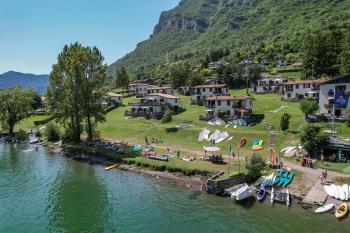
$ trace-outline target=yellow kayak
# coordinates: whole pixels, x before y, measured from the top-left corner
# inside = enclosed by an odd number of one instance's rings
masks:
[[[342,203],[342,204],[338,206],[336,210],[335,215],[337,219],[341,219],[341,218],[345,217],[348,211],[348,207],[346,203]]]
[[[110,170],[115,168],[119,166],[118,164],[115,164],[105,167],[105,170]]]

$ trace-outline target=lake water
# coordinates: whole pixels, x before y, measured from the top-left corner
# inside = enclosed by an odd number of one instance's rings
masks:
[[[332,215],[326,215],[316,216],[311,210],[299,209],[295,203],[290,209],[282,205],[271,206],[268,202],[264,204],[253,202],[237,205],[228,198],[222,198],[211,195],[201,194],[197,189],[188,189],[164,183],[160,181],[128,172],[114,170],[107,172],[101,167],[83,164],[61,156],[47,154],[44,148],[40,148],[38,152],[34,152],[34,147],[29,145],[8,145],[0,144],[0,232],[36,232],[115,232],[122,233],[155,232],[159,233],[186,232],[267,232],[282,233],[295,232],[299,233],[312,232],[350,232],[350,220],[337,221]]]

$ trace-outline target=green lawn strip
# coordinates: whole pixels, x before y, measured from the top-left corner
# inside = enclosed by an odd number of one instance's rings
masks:
[[[17,124],[16,123],[15,130],[20,130],[20,129],[24,130],[28,131],[26,130],[36,129],[36,126],[34,125],[34,121],[37,121],[46,119],[49,116],[43,115],[34,115],[36,116],[31,116],[27,118],[24,119]]]
[[[348,163],[341,163],[325,162],[320,162],[318,167],[321,168],[325,169],[339,172],[350,173],[350,167]]]

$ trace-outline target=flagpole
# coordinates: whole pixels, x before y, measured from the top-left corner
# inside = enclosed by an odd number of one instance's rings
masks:
[[[230,175],[230,159],[231,155],[232,151],[231,153],[232,149],[230,145],[229,155],[228,166],[228,175]]]
[[[239,172],[238,172],[240,175],[240,146],[238,146],[238,168]]]

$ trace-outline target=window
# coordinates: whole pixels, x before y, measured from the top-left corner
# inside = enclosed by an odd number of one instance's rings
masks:
[[[210,92],[212,92],[212,88],[210,88]]]
[[[221,106],[221,100],[218,100],[218,106]]]
[[[295,88],[298,89],[299,89],[299,84],[296,84]]]
[[[335,86],[335,92],[338,93],[345,94],[346,90],[346,86],[344,85],[337,85],[339,86]]]
[[[230,106],[230,102],[231,101],[227,100],[227,106]]]
[[[175,99],[175,103],[178,103],[178,101],[179,100]]]
[[[205,92],[205,88],[203,88],[202,91]]]
[[[162,99],[161,97],[160,102],[163,103],[164,101],[163,97]]]
[[[308,97],[308,93],[305,93],[305,97]]]
[[[306,88],[310,88],[310,84],[306,84]]]

